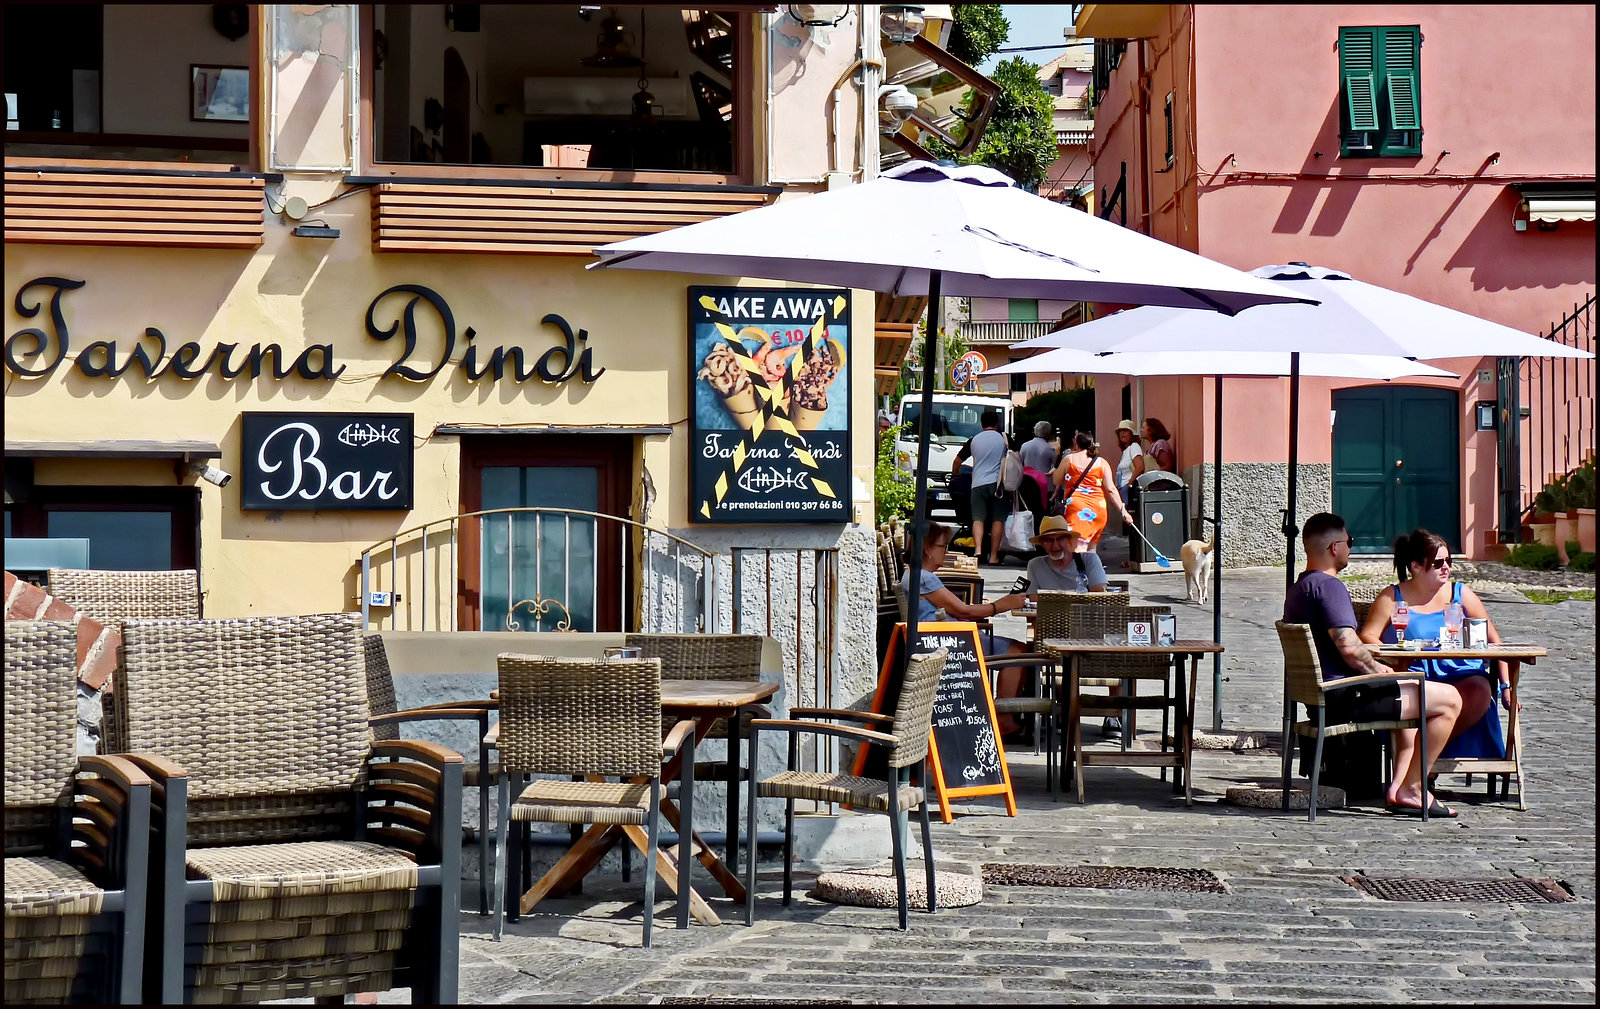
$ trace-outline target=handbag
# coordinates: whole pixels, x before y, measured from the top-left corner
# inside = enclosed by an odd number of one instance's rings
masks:
[[[1065,515],[1066,504],[1098,460],[1097,454],[1092,448],[1089,452],[1089,463],[1065,490],[1058,501],[1053,500],[1049,512],[1054,515]]]

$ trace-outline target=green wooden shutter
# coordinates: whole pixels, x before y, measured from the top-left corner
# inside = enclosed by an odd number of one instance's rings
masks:
[[[1420,33],[1416,27],[1383,29],[1383,64],[1386,88],[1388,95],[1389,127],[1396,130],[1420,130],[1420,82],[1419,63]]]
[[[1379,127],[1377,96],[1378,62],[1378,30],[1374,28],[1341,28],[1339,43],[1340,69],[1349,131],[1376,131]]]

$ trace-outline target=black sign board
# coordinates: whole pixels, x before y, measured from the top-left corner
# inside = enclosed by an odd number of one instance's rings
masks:
[[[689,287],[691,521],[719,523],[843,523],[851,521],[850,418],[850,291],[839,289],[709,287]]]
[[[413,505],[413,414],[244,412],[242,418],[241,508],[260,510],[410,510]]]
[[[972,623],[921,623],[919,647],[929,650],[949,649],[934,701],[930,761],[942,819],[951,823],[950,798],[1002,794],[1009,814],[1016,816],[1016,805],[992,699],[977,625]],[[886,655],[871,708],[872,712],[892,714],[899,698],[902,649],[904,645],[906,624],[897,624]],[[854,775],[883,778],[887,772],[881,749],[864,747],[856,758]]]

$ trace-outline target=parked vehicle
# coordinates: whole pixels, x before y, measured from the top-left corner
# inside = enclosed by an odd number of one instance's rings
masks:
[[[998,410],[1002,416],[1001,430],[1011,441],[1014,406],[1009,395],[957,392],[935,392],[933,396],[929,464],[929,514],[931,518],[959,522],[969,511],[964,505],[958,509],[950,490],[951,468],[961,447],[981,429],[981,415],[988,410]],[[922,408],[920,391],[907,394],[900,403],[897,414],[900,431],[897,437],[896,454],[900,468],[914,473]]]

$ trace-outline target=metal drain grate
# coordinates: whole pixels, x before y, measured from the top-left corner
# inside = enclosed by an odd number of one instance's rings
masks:
[[[703,996],[666,996],[661,998],[658,1004],[667,1005],[772,1005],[774,1000],[765,998],[718,997]],[[842,1005],[859,1004],[847,999],[807,999],[803,1000],[783,999],[784,1004],[808,1005],[812,1004],[827,1005],[835,1004]]]
[[[982,865],[982,877],[985,883],[997,885],[1063,887],[1227,893],[1227,889],[1215,875],[1207,870],[1167,867],[1120,867],[990,863]]]
[[[1511,902],[1571,902],[1576,899],[1563,885],[1552,879],[1423,878],[1348,876],[1343,878],[1345,882],[1379,899],[1393,901]]]

